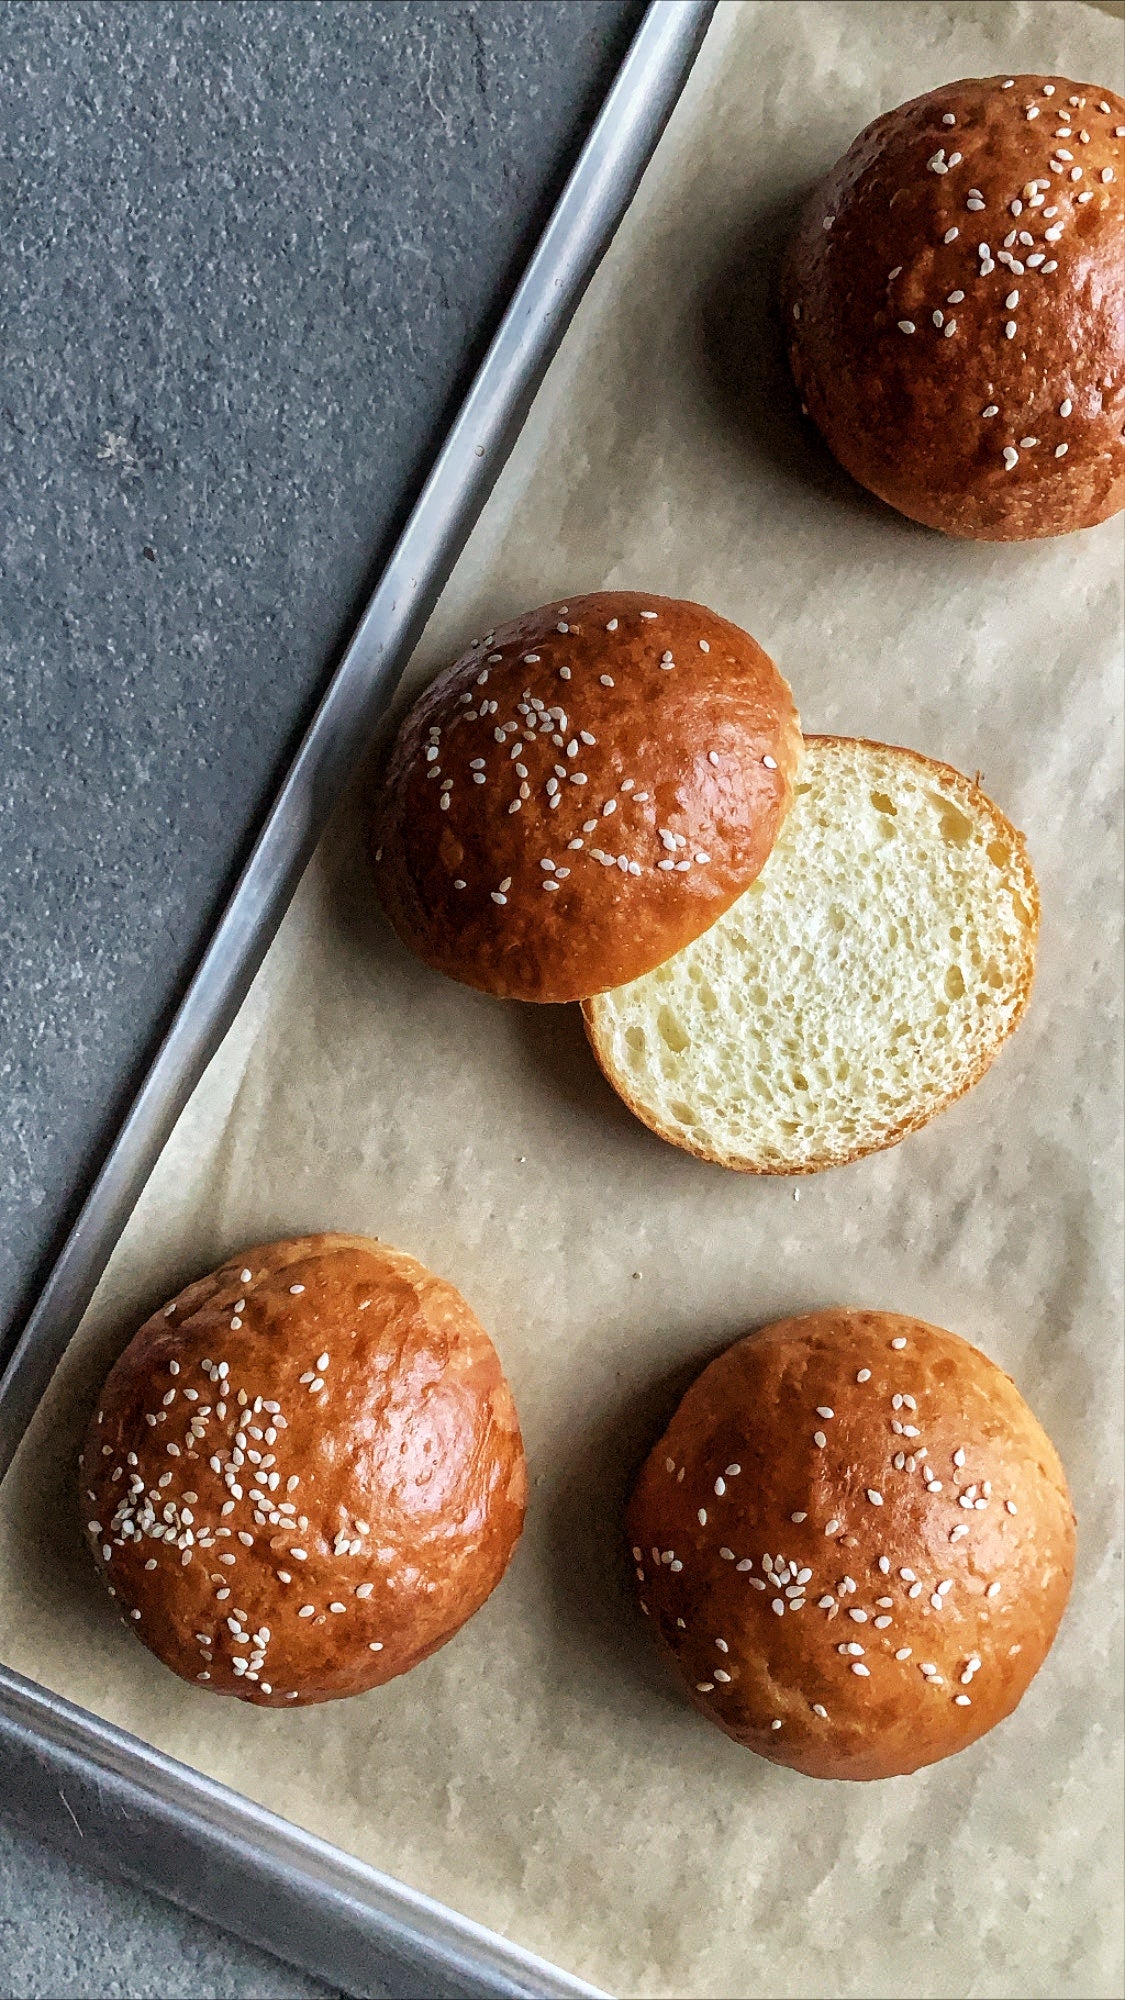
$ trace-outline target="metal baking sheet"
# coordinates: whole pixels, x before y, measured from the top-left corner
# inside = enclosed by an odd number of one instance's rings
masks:
[[[0,1479],[90,1299],[147,1177],[198,1079],[238,1011],[337,798],[391,699],[411,651],[506,457],[556,347],[633,194],[706,31],[715,0],[653,0],[401,538],[292,765],[216,933],[0,1380]],[[148,1886],[359,1996],[383,1986],[403,1995],[587,1995],[597,1990],[307,1834],[0,1665],[0,1740],[6,1812],[27,1828]]]

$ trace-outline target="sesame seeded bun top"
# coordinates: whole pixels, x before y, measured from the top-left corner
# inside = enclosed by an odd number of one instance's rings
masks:
[[[792,371],[804,404],[838,460],[860,483],[908,516],[954,536],[1008,541],[1058,535],[1101,522],[1125,506],[1125,265],[1125,101],[1108,89],[1059,77],[997,77],[952,82],[878,118],[860,135],[811,200],[789,249],[783,285],[783,307]]]
[[[592,595],[546,606],[488,634],[433,683],[409,711],[390,754],[373,822],[372,847],[379,897],[397,933],[428,965],[483,991],[531,1001],[564,1002],[586,997],[647,973],[708,928],[760,873],[787,810],[802,743],[790,689],[760,646],[738,627],[697,605],[647,594],[619,592]]]
[[[965,1748],[1013,1710],[1050,1650],[1074,1574],[1074,1519],[1063,1471],[1053,1446],[1005,1373],[952,1333],[895,1314],[837,1308],[769,1326],[730,1347],[696,1380],[640,1472],[628,1511],[628,1532],[641,1606],[697,1708],[740,1744],[814,1777],[865,1780],[907,1773]]]
[[[409,1257],[363,1237],[319,1235],[249,1249],[193,1284],[145,1323],[110,1372],[86,1438],[80,1469],[82,1518],[95,1561],[130,1630],[179,1676],[202,1689],[267,1706],[295,1706],[362,1692],[402,1673],[439,1648],[484,1602],[503,1574],[521,1529],[526,1496],[525,1463],[517,1416],[496,1352],[459,1293]]]

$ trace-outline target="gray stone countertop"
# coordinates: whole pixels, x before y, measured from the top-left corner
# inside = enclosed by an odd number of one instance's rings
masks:
[[[632,0],[12,0],[0,9],[0,701],[0,1182],[7,1198],[0,1242],[0,1335],[17,1327],[184,987],[355,614],[380,566],[644,8]],[[101,1879],[0,1824],[0,1995],[306,1995],[327,1989],[141,1892]]]

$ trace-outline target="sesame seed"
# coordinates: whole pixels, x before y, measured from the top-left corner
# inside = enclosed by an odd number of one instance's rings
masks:
[[[825,1448],[827,1441],[826,1436],[823,1432],[818,1430],[813,1435],[813,1442],[819,1448]]]
[[[827,1536],[832,1535],[839,1531],[841,1524],[837,1519],[833,1518],[825,1525],[824,1534]]]
[[[958,238],[959,232],[958,227],[951,227],[945,234],[943,238],[944,244],[948,245]]]
[[[971,1698],[963,1694],[954,1697],[955,1705],[971,1705]]]
[[[834,1417],[834,1408],[827,1406],[817,1406],[816,1414],[825,1419],[830,1419]]]
[[[714,1682],[695,1683],[696,1691],[707,1693],[714,1691]]]
[[[704,1527],[707,1523],[707,1513],[705,1509],[700,1508],[697,1513],[697,1518],[700,1525]]]
[[[1006,296],[1005,304],[1008,309],[1014,308],[1019,302],[1020,295],[1018,290],[1014,290]]]
[[[807,1513],[803,1511],[799,1511],[791,1514],[790,1518],[792,1522],[799,1524],[804,1522],[807,1518]]]
[[[779,1597],[771,1600],[771,1608],[776,1614],[780,1616],[784,1615],[785,1605],[783,1599]]]
[[[1115,177],[1113,168],[1108,166],[1102,169],[1100,178],[1102,182],[1107,184],[1113,181]]]
[[[883,1505],[883,1496],[877,1491],[873,1489],[867,1489],[866,1496],[871,1504],[878,1506]]]
[[[851,1670],[853,1674],[862,1677],[870,1677],[870,1671],[868,1667],[862,1663],[854,1660],[851,1664]]]
[[[899,330],[905,334],[913,334],[916,330],[915,323],[909,320],[903,319],[897,322]]]

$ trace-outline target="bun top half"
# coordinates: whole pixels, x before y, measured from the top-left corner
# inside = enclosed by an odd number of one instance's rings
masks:
[[[641,1605],[696,1707],[729,1736],[769,1759],[821,1778],[872,1779],[907,1773],[963,1749],[1013,1710],[1048,1653],[1067,1600],[1074,1565],[1074,1515],[1058,1453],[1010,1379],[978,1349],[947,1331],[894,1313],[836,1308],[767,1326],[726,1349],[695,1381],[640,1472],[628,1511],[628,1530]]]
[[[761,872],[788,808],[801,750],[800,726],[789,687],[762,648],[737,626],[698,605],[645,593],[605,592],[546,606],[486,635],[434,681],[408,712],[389,756],[372,826],[373,863],[382,906],[401,939],[431,967],[485,992],[541,1003],[575,1001],[639,977],[706,930]]]
[[[878,117],[855,141],[812,197],[789,249],[783,305],[792,369],[805,406],[838,460],[860,483],[906,515],[955,537],[1004,540],[1054,536],[1096,524],[1125,507],[1125,100],[1100,86],[1052,76],[1001,76],[954,81]]]
[[[253,1246],[188,1286],[138,1330],[107,1378],[87,1435],[81,1465],[83,1521],[96,1564],[129,1629],[176,1673],[202,1690],[266,1706],[302,1705],[362,1692],[408,1670],[437,1649],[478,1609],[502,1576],[522,1527],[527,1481],[518,1417],[496,1350],[455,1287],[403,1253],[365,1237],[325,1234]]]

